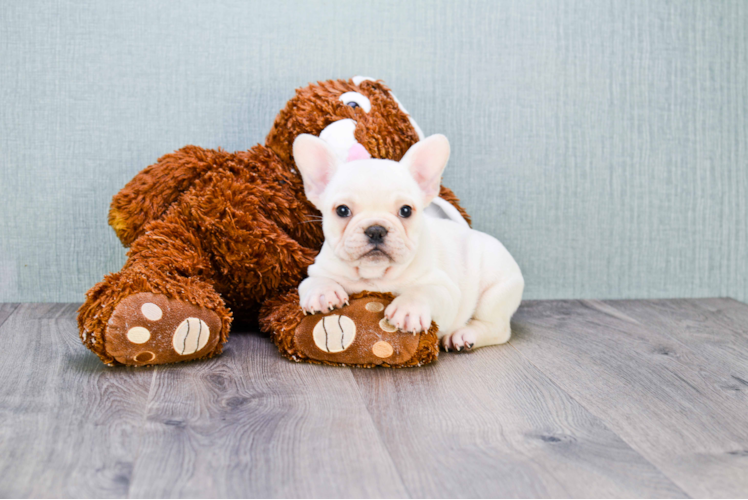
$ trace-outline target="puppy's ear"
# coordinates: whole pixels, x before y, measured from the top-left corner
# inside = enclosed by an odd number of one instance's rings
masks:
[[[295,162],[302,176],[306,197],[319,209],[319,202],[321,197],[337,169],[338,161],[334,151],[321,139],[311,134],[300,134],[293,142],[293,154]]]
[[[448,139],[444,135],[435,134],[413,145],[399,162],[407,167],[424,194],[424,206],[429,204],[440,192],[441,177],[450,155],[450,147]]]

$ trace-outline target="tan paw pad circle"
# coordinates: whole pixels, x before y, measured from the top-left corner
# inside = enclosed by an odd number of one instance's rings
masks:
[[[386,332],[393,332],[397,331],[397,327],[391,324],[387,319],[388,318],[382,318],[379,323],[379,327]]]
[[[320,350],[331,353],[341,352],[347,349],[354,341],[356,334],[356,326],[352,319],[345,316],[334,314],[323,318],[316,324],[313,330],[313,336],[314,342]]]
[[[147,351],[139,353],[134,357],[135,361],[142,363],[146,363],[151,361],[155,358],[155,354],[151,352]]]
[[[177,328],[174,334],[172,344],[175,351],[181,355],[190,355],[202,349],[207,343],[210,336],[210,330],[207,324],[202,319],[192,317],[184,320]]]
[[[149,330],[143,327],[134,327],[128,330],[127,337],[129,341],[135,344],[142,344],[148,341],[151,335]]]
[[[162,309],[157,305],[153,303],[148,302],[141,305],[141,312],[143,316],[152,321],[157,321],[161,319],[163,315]]]
[[[367,303],[365,307],[367,311],[377,313],[375,312],[380,312],[384,310],[384,306],[382,303],[373,301],[374,302],[371,302]]]
[[[372,351],[374,355],[380,358],[386,358],[391,356],[394,351],[392,345],[387,342],[383,341],[377,341],[372,347]]]

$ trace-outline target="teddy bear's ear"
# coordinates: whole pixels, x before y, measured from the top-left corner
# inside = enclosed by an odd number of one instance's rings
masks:
[[[321,197],[338,167],[338,160],[334,151],[321,139],[311,134],[299,134],[293,142],[293,154],[296,165],[301,173],[307,198],[318,208]]]
[[[428,204],[439,194],[442,174],[450,155],[450,147],[448,139],[444,135],[435,134],[413,145],[401,160],[400,164],[408,168],[412,176],[419,186],[424,194],[424,206]]]

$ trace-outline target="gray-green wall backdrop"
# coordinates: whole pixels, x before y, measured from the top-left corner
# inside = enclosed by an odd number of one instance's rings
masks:
[[[84,292],[105,274],[120,269],[126,255],[106,222],[110,197],[138,171],[186,143],[237,150],[262,142],[275,116],[296,88],[315,80],[363,75],[385,79],[427,134],[444,133],[451,139],[453,155],[444,178],[474,217],[475,227],[498,237],[517,258],[526,276],[526,298],[598,298],[728,296],[748,300],[748,1],[555,0],[479,1],[202,1],[24,1],[2,1],[0,12],[0,301],[82,301]]]

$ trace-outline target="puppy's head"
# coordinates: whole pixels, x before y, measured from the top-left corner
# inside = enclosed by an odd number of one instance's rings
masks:
[[[413,145],[399,162],[376,159],[364,159],[343,163],[334,150],[323,140],[312,135],[302,134],[293,143],[293,154],[303,179],[306,196],[322,213],[325,239],[339,259],[353,266],[367,268],[406,264],[412,259],[418,246],[423,224],[423,210],[439,193],[442,173],[449,158],[449,142],[444,135],[434,135]]]

